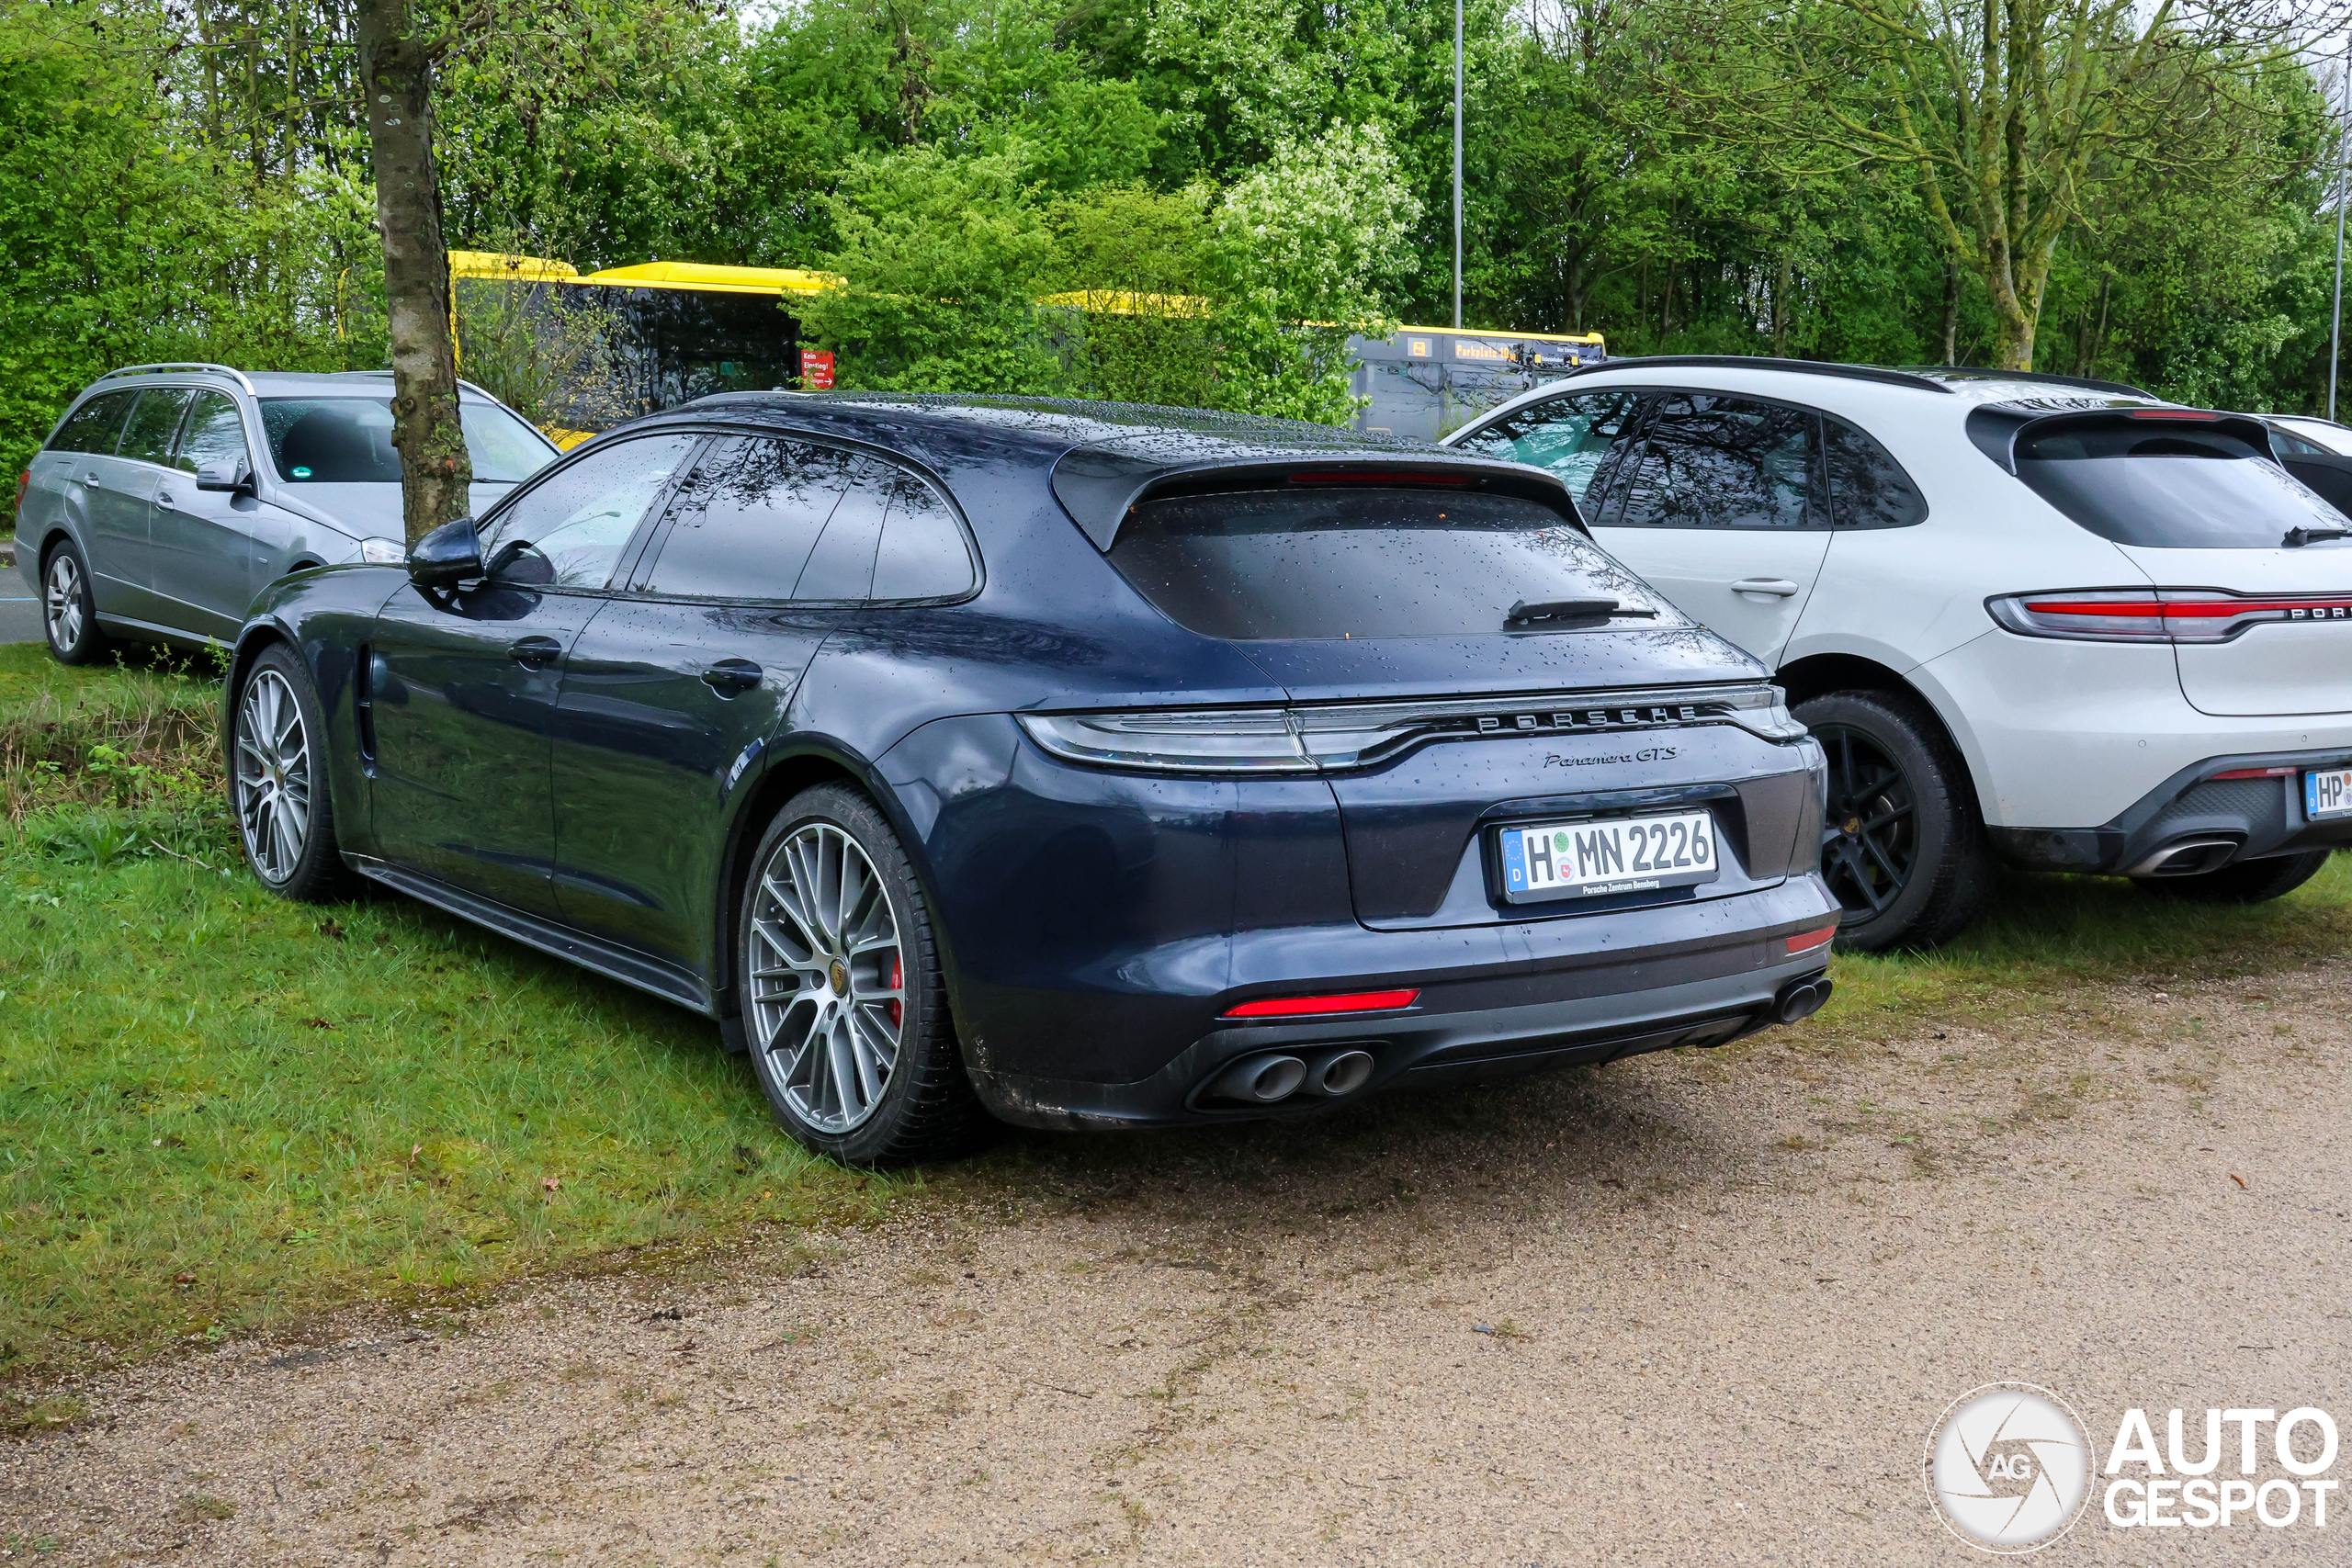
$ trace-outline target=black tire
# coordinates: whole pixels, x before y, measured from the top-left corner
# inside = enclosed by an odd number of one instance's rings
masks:
[[[1932,714],[1914,698],[1883,692],[1847,691],[1813,697],[1792,710],[1823,743],[1829,763],[1829,809],[1823,827],[1822,874],[1845,910],[1836,945],[1842,950],[1866,952],[1930,948],[1950,941],[1979,915],[1989,894],[1992,872],[1984,829],[1964,766]]]
[[[2325,867],[2331,851],[2324,850],[2250,861],[2212,871],[2187,875],[2139,878],[2140,886],[2153,892],[2197,903],[2250,905],[2280,897],[2306,883]]]
[[[886,1167],[955,1157],[977,1146],[991,1124],[970,1086],[956,1039],[926,899],[899,839],[871,800],[846,786],[826,784],[794,796],[763,834],[751,860],[738,914],[738,1004],[754,1069],[780,1125],[809,1148],[848,1166]]]
[[[66,665],[83,665],[97,661],[107,651],[110,641],[98,626],[92,580],[86,559],[71,539],[62,539],[41,558],[40,602],[45,637],[52,656]]]
[[[288,647],[278,643],[266,649],[246,668],[232,705],[228,750],[230,809],[248,866],[268,889],[288,899],[314,903],[337,902],[350,897],[355,880],[341,857],[333,816],[324,715],[308,671]],[[297,743],[301,750],[299,767],[292,761]],[[288,829],[299,815],[299,831]]]

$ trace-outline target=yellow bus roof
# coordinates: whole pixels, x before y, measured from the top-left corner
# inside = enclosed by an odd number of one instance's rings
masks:
[[[451,277],[495,278],[515,280],[574,279],[579,276],[575,267],[567,262],[533,256],[459,250],[447,252]]]
[[[676,289],[779,296],[784,293],[814,294],[841,281],[831,275],[809,270],[668,261],[605,269],[582,276],[571,264],[558,259],[453,249],[448,254],[452,277],[532,281],[553,281],[617,287],[650,287]]]
[[[1525,332],[1503,329],[1483,329],[1405,325],[1399,327],[1394,336],[1408,334],[1486,338],[1508,340],[1586,344],[1602,344],[1602,333],[1568,334]]]
[[[704,291],[778,295],[786,292],[812,295],[840,282],[833,275],[809,270],[665,261],[601,270],[577,278],[581,283],[628,287],[651,287]]]

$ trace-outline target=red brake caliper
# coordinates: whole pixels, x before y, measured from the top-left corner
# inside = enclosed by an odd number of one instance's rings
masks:
[[[895,992],[901,992],[903,988],[902,960],[895,955],[889,979],[889,988]],[[902,1000],[894,996],[888,1005],[888,1018],[894,1029],[900,1026],[903,1014]]]

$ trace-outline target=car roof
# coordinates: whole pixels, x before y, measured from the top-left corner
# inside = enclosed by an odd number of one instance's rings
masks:
[[[1437,461],[1448,455],[1428,443],[1305,422],[1223,412],[1097,400],[1028,396],[779,391],[718,394],[697,400],[648,419],[696,415],[797,423],[811,417],[860,424],[875,430],[930,431],[950,426],[982,426],[1001,435],[1007,444],[1057,455],[1077,446],[1192,454],[1342,452],[1409,453]]]
[[[771,392],[718,394],[631,422],[625,430],[719,420],[869,440],[888,447],[934,447],[983,430],[999,454],[1009,448],[1051,472],[1052,490],[1091,538],[1106,550],[1129,506],[1148,489],[1189,472],[1295,465],[1408,464],[1414,468],[1475,471],[1505,489],[1535,495],[1572,516],[1574,504],[1558,478],[1541,468],[1423,442],[1305,422],[1218,412],[1081,400],[980,395]]]
[[[389,396],[391,376],[390,370],[332,372],[252,371],[191,363],[114,371],[92,383],[85,393],[135,389],[153,385],[184,386],[197,381],[248,389],[256,397],[290,396]],[[489,393],[461,381],[460,398],[469,402],[495,401]]]
[[[2088,378],[1955,367],[1895,367],[1735,355],[1674,355],[1616,358],[1546,380],[1473,422],[1481,424],[1498,413],[1588,385],[1668,386],[1776,397],[1858,418],[1901,404],[1921,418],[1960,423],[1976,407],[2004,407],[2032,414],[2169,404],[2143,389]]]

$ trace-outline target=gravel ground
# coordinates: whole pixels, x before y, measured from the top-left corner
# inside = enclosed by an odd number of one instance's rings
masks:
[[[2123,1408],[2346,1406],[2347,1055],[2343,981],[2314,972],[2188,988],[2123,987],[1992,1032],[1956,1024],[1844,1046],[1796,1034],[1298,1125],[1128,1140],[1021,1138],[874,1233],[762,1240],[681,1269],[550,1284],[447,1321],[347,1317],[302,1344],[244,1345],[109,1377],[81,1391],[92,1417],[73,1432],[0,1446],[0,1547],[46,1563],[1039,1562],[1100,1557],[1184,1563],[1982,1562],[1934,1519],[1919,1478],[1923,1440],[1947,1402],[1989,1380],[2046,1383],[2082,1411],[2103,1454]],[[2346,1562],[2334,1535],[2310,1529],[2115,1530],[2092,1512],[2038,1562]]]

